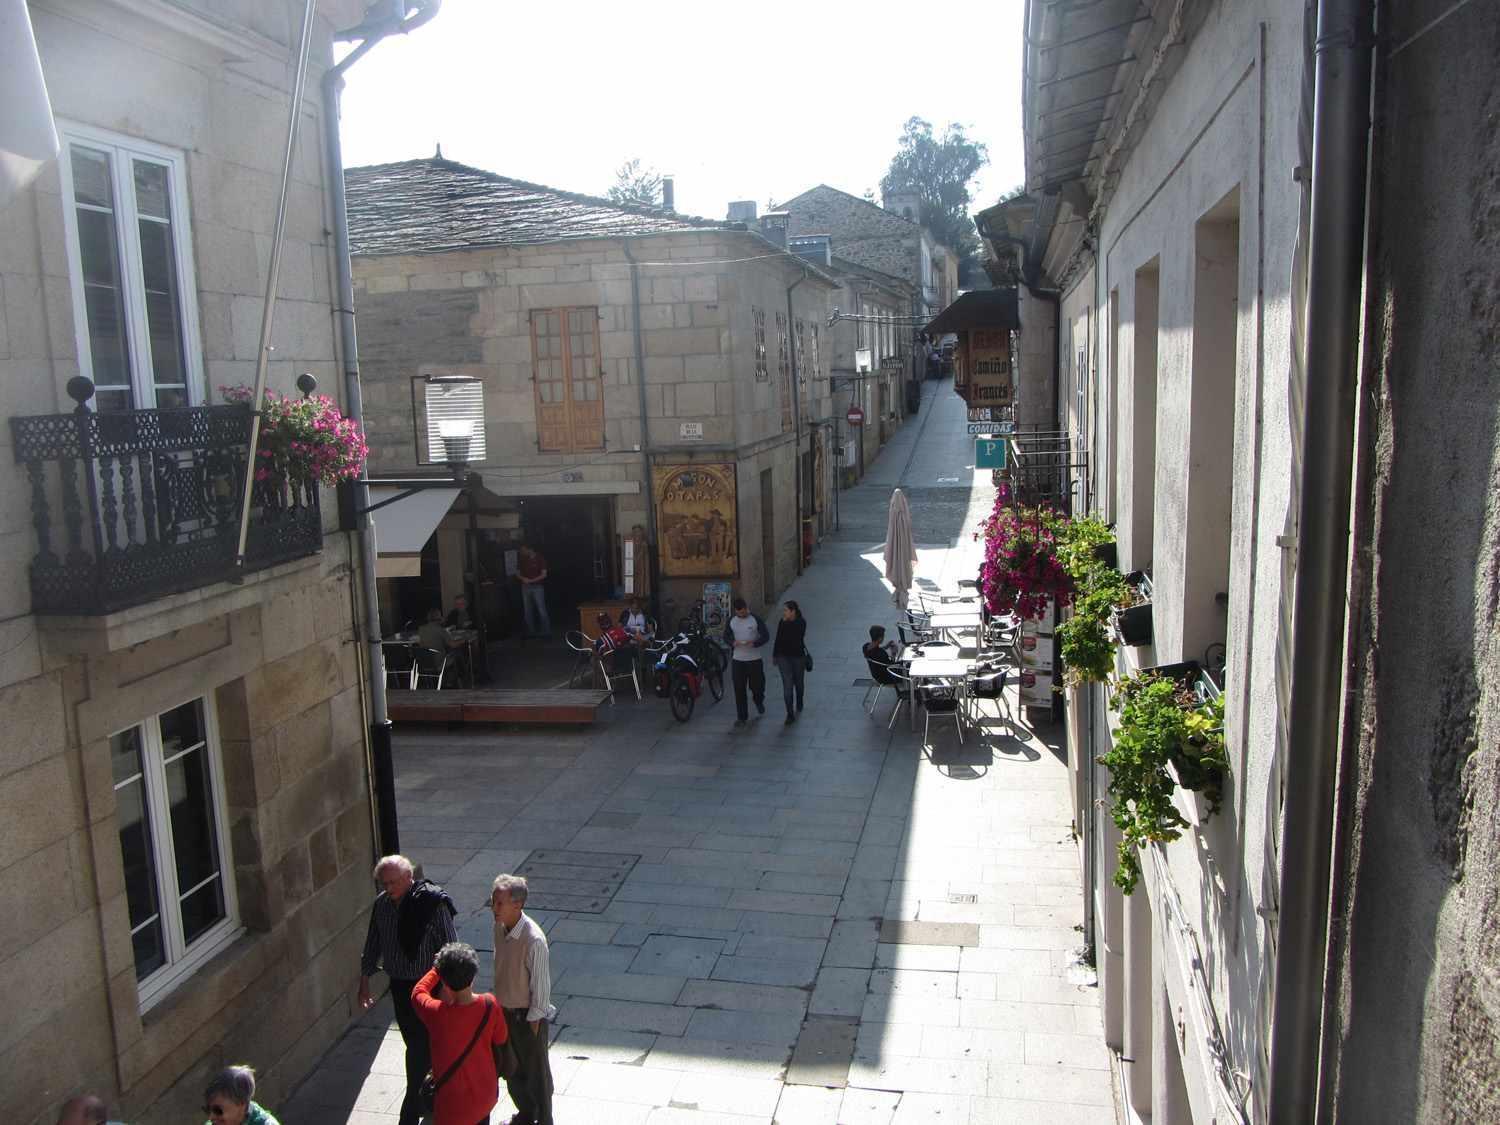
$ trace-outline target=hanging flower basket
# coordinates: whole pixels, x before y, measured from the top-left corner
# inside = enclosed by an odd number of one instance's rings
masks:
[[[256,452],[255,481],[263,488],[275,490],[279,486],[305,487],[312,482],[332,487],[341,481],[357,478],[368,455],[368,445],[356,422],[342,415],[329,395],[314,395],[294,398],[266,391]],[[254,390],[243,385],[219,387],[226,402],[250,404]]]
[[[1068,522],[1066,517],[1044,506],[1032,507],[1013,505],[1008,487],[1001,485],[993,511],[976,535],[985,542],[985,558],[980,570],[980,587],[989,613],[999,615],[1014,614],[1022,618],[1041,619],[1052,600],[1060,611],[1071,601],[1075,583],[1062,564],[1057,551],[1059,530]]]

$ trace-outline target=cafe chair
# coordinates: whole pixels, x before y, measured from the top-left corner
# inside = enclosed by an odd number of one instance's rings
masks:
[[[581,675],[590,668],[593,657],[592,645],[586,636],[576,629],[565,633],[564,638],[566,645],[575,655],[568,683],[570,688],[575,687]]]
[[[961,696],[961,687],[951,686],[934,686],[922,688],[920,701],[924,709],[923,746],[930,746],[930,726],[932,717],[936,714],[939,718],[950,717],[954,720],[959,743],[963,744],[962,726],[963,722],[963,702]]]
[[[417,672],[417,665],[414,659],[410,645],[383,642],[381,647],[385,662],[386,685],[388,689],[410,690],[414,689]]]
[[[903,705],[913,706],[913,681],[903,672],[893,667],[887,670],[897,697],[887,725],[888,730],[892,729]]]
[[[979,669],[967,679],[966,694],[970,702],[987,699],[997,701],[1002,711],[1007,711],[1004,694],[1008,675],[1008,669],[986,666]]]
[[[888,687],[895,688],[895,681],[889,676],[888,665],[878,664],[866,657],[866,664],[872,682],[867,688],[861,703],[867,713],[872,716],[878,705],[880,696],[884,689]]]
[[[415,655],[415,674],[413,678],[413,689],[421,689],[425,687],[441,690],[443,686],[443,679],[448,666],[449,658],[447,653],[425,648],[417,648]]]
[[[597,672],[603,679],[606,688],[609,692],[611,704],[615,702],[615,681],[628,680],[632,683],[638,702],[642,698],[638,672],[637,650],[634,646],[596,654],[595,665]],[[615,660],[617,656],[622,658],[618,664]]]

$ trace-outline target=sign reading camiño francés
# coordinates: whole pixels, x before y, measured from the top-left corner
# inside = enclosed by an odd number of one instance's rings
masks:
[[[973,330],[969,338],[968,390],[967,401],[971,408],[1012,405],[1013,395],[1009,332],[1005,330]]]

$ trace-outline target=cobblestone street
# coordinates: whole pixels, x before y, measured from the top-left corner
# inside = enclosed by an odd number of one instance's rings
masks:
[[[988,471],[975,474],[962,404],[946,381],[928,384],[922,411],[895,436],[860,485],[839,495],[839,528],[784,596],[801,602],[815,664],[801,721],[784,726],[779,680],[768,666],[766,715],[736,732],[732,696],[715,705],[706,693],[689,723],[675,723],[663,701],[622,699],[590,730],[400,730],[396,748],[402,848],[459,903],[461,937],[486,952],[494,945],[487,897],[492,877],[530,862],[600,889],[592,898],[551,899],[539,884],[529,911],[550,933],[557,1018],[552,1056],[559,1123],[855,1125],[902,1123],[1109,1125],[1117,1121],[1092,969],[1078,963],[1083,903],[1058,736],[1049,726],[1027,726],[1012,697],[957,742],[950,725],[934,726],[930,751],[903,715],[888,733],[889,691],[873,720],[861,708],[867,680],[859,649],[871,623],[894,629],[896,613],[880,572],[889,489],[907,488],[919,550],[918,589],[949,592],[978,569],[973,530],[994,499]],[[401,1046],[386,999],[344,1037],[279,1114],[289,1124],[340,1121],[395,1125],[402,1087]],[[513,1110],[503,1095],[491,1119],[505,1123]]]

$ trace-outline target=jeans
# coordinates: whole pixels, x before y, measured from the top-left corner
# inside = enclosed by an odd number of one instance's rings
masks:
[[[406,1093],[400,1108],[399,1125],[418,1125],[422,1115],[419,1090],[431,1066],[430,1045],[427,1030],[416,1014],[411,1001],[411,993],[416,981],[400,981],[392,979],[390,983],[390,991],[396,1020],[405,1044]]]
[[[804,693],[805,662],[803,657],[777,656],[774,660],[781,677],[786,712],[789,717],[803,709]]]
[[[545,584],[541,583],[523,584],[522,591],[523,609],[527,633],[533,635],[550,635],[552,631],[545,600]]]
[[[553,1125],[552,1107],[553,1081],[548,1054],[549,1025],[546,1020],[539,1021],[534,1029],[527,1019],[527,1009],[504,1009],[507,1028],[518,1062],[517,1074],[506,1081],[507,1091],[522,1120],[540,1125]]]
[[[730,660],[737,716],[740,721],[748,719],[747,686],[759,710],[764,710],[765,674],[764,661],[758,658],[752,661],[738,660]]]

